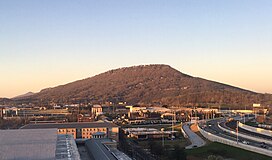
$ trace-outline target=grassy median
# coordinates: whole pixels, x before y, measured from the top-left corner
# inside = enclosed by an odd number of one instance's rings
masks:
[[[205,159],[210,155],[222,156],[224,158],[236,160],[271,160],[272,158],[264,155],[259,154],[245,150],[234,147],[215,142],[212,142],[206,145],[206,146],[194,149],[188,150],[186,150],[188,160],[201,160]]]

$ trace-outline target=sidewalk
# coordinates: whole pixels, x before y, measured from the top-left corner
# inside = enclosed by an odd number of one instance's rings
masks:
[[[186,123],[182,126],[184,131],[185,131],[188,136],[188,137],[192,144],[186,147],[186,149],[189,149],[203,146],[205,145],[205,141],[190,129],[190,124]]]

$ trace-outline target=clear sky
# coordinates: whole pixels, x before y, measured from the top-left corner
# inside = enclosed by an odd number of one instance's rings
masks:
[[[77,0],[0,0],[0,97],[11,97],[31,91],[36,92],[44,88],[52,87],[92,76],[111,69],[142,64],[168,64],[182,72],[195,76],[217,81],[263,93],[272,93],[272,0],[266,0]]]

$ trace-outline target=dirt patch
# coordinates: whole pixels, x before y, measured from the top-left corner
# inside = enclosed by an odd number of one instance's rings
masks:
[[[192,124],[190,127],[193,132],[198,132],[199,131],[197,125],[198,124]]]

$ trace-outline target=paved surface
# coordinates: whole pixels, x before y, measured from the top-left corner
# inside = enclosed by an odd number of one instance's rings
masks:
[[[183,129],[188,136],[188,137],[192,144],[186,147],[186,149],[189,149],[203,146],[205,145],[205,141],[190,129],[190,125],[187,123],[186,123],[183,126],[182,125]]]
[[[205,130],[205,131],[210,132],[210,133],[221,137],[224,138],[231,140],[236,141],[237,139],[236,135],[235,135],[225,132],[218,127],[218,123],[219,123],[221,127],[228,129],[224,124],[225,124],[225,120],[223,119],[217,120],[212,120],[208,122],[209,125],[201,128]],[[259,142],[244,138],[243,138],[239,136],[239,140],[238,143],[242,143],[242,141],[248,141],[250,146],[261,147],[262,143],[263,142]],[[267,144],[268,148],[266,149],[268,149],[272,148],[272,146],[268,145]],[[241,133],[240,130],[239,133]]]
[[[240,127],[239,128],[239,132],[255,137],[258,137],[269,140],[272,140],[272,137],[270,136],[269,136],[262,134],[257,133],[246,130]],[[233,121],[226,123],[226,126],[234,130],[235,130],[237,126],[237,122],[236,121]]]

